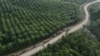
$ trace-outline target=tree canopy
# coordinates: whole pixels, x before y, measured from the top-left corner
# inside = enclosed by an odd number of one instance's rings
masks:
[[[64,3],[63,1],[59,0],[0,0],[0,55],[5,55],[13,52],[22,49],[31,45],[33,45],[49,37],[58,31],[63,29],[63,28],[76,23],[80,20],[81,16],[81,14],[80,9],[78,4],[68,3]]]
[[[32,56],[100,56],[100,42],[99,42],[95,40],[91,37],[90,37],[88,33],[87,35],[87,33],[82,31],[78,31],[78,32],[73,33],[67,36],[65,36],[60,40],[58,40],[60,41],[52,45],[48,45],[48,47],[38,53]]]

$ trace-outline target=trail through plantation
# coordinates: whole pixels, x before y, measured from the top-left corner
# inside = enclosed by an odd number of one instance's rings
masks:
[[[84,26],[82,25],[87,25],[89,21],[89,16],[88,7],[93,4],[99,2],[100,2],[100,0],[96,0],[92,2],[90,2],[88,3],[83,6],[84,16],[85,14],[84,20],[81,22],[80,22],[76,25],[66,28],[67,29],[69,29],[68,34],[72,33],[82,28]],[[53,38],[47,42],[45,43],[40,44],[39,46],[34,48],[34,49],[28,51],[20,55],[21,56],[30,56],[37,53],[38,52],[46,47],[47,47],[48,44],[52,44],[56,42],[60,39],[62,38],[62,36],[66,35],[66,31],[68,30],[65,30],[65,31]]]

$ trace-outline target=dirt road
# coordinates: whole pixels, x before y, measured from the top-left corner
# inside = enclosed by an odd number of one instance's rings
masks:
[[[84,12],[85,16],[84,20],[76,25],[69,27],[69,29],[70,29],[68,33],[69,33],[69,34],[74,32],[82,28],[83,25],[87,25],[89,21],[89,16],[88,7],[93,4],[99,2],[100,2],[100,0],[95,0],[95,1],[88,3],[85,5],[83,7]],[[42,44],[39,46],[33,49],[22,54],[19,56],[30,56],[37,53],[38,52],[43,49],[45,48],[43,47],[47,47],[48,44],[52,44],[56,42],[60,39],[62,38],[62,35],[63,37],[66,33],[66,31],[63,32],[59,35],[49,41],[44,44]]]

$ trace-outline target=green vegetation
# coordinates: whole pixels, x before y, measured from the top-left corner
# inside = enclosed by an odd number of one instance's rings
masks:
[[[64,36],[63,39],[62,39],[58,42],[53,45],[48,45],[48,47],[38,53],[32,56],[100,56],[100,3],[97,4],[93,5],[89,8],[89,9],[91,16],[90,17],[91,21],[90,25],[88,25],[87,29],[74,33],[73,33],[68,36]],[[93,36],[93,35],[96,36],[97,39],[95,40]],[[89,32],[90,29],[90,34]]]
[[[63,0],[61,1],[65,1],[73,3],[81,4],[92,1],[94,0]]]
[[[59,0],[0,0],[0,55],[2,55],[10,53],[21,49],[31,45],[34,44],[35,44],[47,38],[63,28],[76,23],[80,20],[81,14],[79,7],[77,4],[69,3],[64,3],[62,0],[62,2]]]
[[[100,41],[100,3],[98,3],[96,4],[91,6],[89,12],[90,10],[91,18],[91,23],[88,27],[89,30],[96,36],[99,41]]]
[[[81,4],[87,1],[85,0],[61,0],[64,1],[73,2],[74,3]]]
[[[92,37],[88,36],[91,35],[86,33],[87,32],[80,31],[79,32],[73,33],[68,36],[63,37],[63,39],[62,39],[58,42],[53,45],[48,45],[48,47],[38,53],[32,56],[100,56],[100,43],[99,45],[100,42],[95,41]]]

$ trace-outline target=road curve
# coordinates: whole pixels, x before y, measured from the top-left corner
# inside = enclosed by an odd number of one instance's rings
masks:
[[[84,26],[82,25],[87,25],[89,21],[89,16],[88,7],[93,4],[99,2],[100,2],[100,0],[95,0],[95,1],[88,3],[86,5],[85,4],[83,8],[85,16],[84,20],[76,25],[69,27],[70,29],[69,33],[68,31],[69,34],[74,32],[82,28]],[[62,35],[63,37],[66,33],[66,31],[63,32],[59,35],[47,42],[46,43],[34,48],[34,49],[31,50],[24,53],[18,56],[30,56],[37,53],[38,52],[43,49],[45,48],[43,47],[47,47],[48,44],[52,44],[56,42],[60,39],[62,38]],[[67,28],[66,27],[66,29],[67,29]]]

